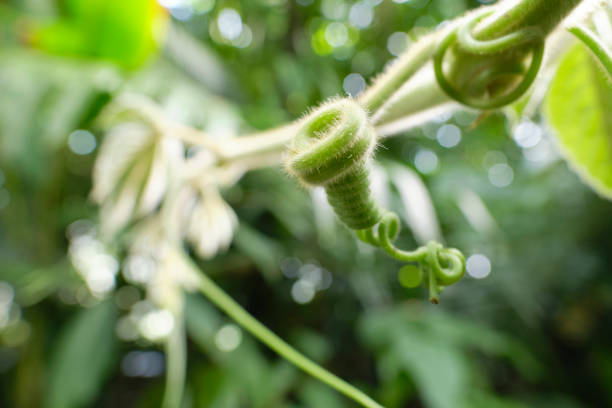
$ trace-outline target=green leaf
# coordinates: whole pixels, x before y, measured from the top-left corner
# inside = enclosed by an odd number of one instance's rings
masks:
[[[111,301],[105,301],[91,308],[82,310],[62,329],[58,339],[52,350],[49,372],[49,381],[45,407],[50,408],[73,408],[91,406],[94,399],[99,393],[103,383],[114,363],[114,354],[116,343],[114,332],[114,327],[116,316],[116,309]]]
[[[8,64],[0,64],[0,159],[31,178],[42,183],[51,181],[49,169],[59,160],[51,155],[65,146],[69,134],[80,127],[87,127],[92,119],[106,102],[117,85],[121,83],[119,71],[109,64],[67,60],[38,53],[13,49],[0,49],[0,60],[12,62]]]
[[[396,378],[399,370],[409,374],[414,382],[420,396],[427,407],[436,408],[452,408],[463,407],[467,390],[469,390],[471,377],[469,361],[459,347],[446,339],[438,337],[427,329],[428,319],[424,317],[417,322],[409,320],[406,308],[395,308],[395,309],[372,312],[365,316],[361,322],[360,333],[366,342],[380,351],[379,361],[383,364],[379,367],[382,378]]]
[[[587,184],[600,194],[608,198],[612,198],[612,88],[607,81],[605,75],[582,45],[575,45],[563,58],[553,81],[545,103],[545,110],[549,122],[555,129],[558,142],[565,157],[569,164]]]
[[[221,316],[214,308],[211,304],[199,296],[193,295],[186,295],[185,309],[186,329],[189,336],[199,347],[208,352],[215,351],[214,338],[216,332],[219,328],[222,322]]]
[[[277,243],[263,234],[245,224],[241,224],[235,235],[234,241],[237,248],[249,258],[250,258],[267,279],[273,280],[279,277],[279,266],[281,250]]]
[[[300,392],[299,397],[304,402],[304,406],[309,407],[343,408],[344,405],[342,400],[337,393],[324,385],[309,379]]]
[[[112,61],[126,68],[138,68],[160,47],[161,43],[158,38],[164,32],[163,28],[167,23],[168,18],[167,13],[155,0],[134,0],[127,2],[120,0],[71,0],[66,7],[67,14],[62,19],[41,27],[36,27],[30,35],[32,43],[38,48],[50,53],[83,57],[93,57]]]

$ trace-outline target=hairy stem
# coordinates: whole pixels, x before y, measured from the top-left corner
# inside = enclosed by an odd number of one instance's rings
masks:
[[[297,128],[297,122],[293,122],[283,126],[241,137],[238,139],[231,139],[224,143],[220,143],[221,153],[221,161],[238,161],[250,156],[262,154],[277,153],[280,147],[284,148],[293,137]]]
[[[198,276],[198,288],[205,296],[243,328],[271,349],[290,362],[307,373],[358,403],[367,408],[383,408],[380,404],[355,387],[321,367],[296,350],[266,327],[251,315],[212,280],[201,271],[185,253],[183,259],[186,266]]]
[[[377,127],[382,126],[407,117],[416,113],[425,111],[433,107],[441,105],[450,101],[449,97],[437,86],[436,80],[432,70],[428,65],[427,69],[423,70],[403,86],[385,102],[372,118],[372,123]]]
[[[435,32],[422,38],[393,63],[373,84],[358,100],[371,115],[375,114],[392,95],[412,76],[431,59],[435,50],[435,45],[438,41],[439,33]]]

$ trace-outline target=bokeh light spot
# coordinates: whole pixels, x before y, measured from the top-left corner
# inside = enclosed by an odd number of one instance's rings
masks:
[[[373,10],[367,3],[363,2],[358,2],[352,6],[349,12],[349,23],[355,27],[363,29],[368,27],[372,22],[374,14]]]
[[[508,165],[504,163],[494,164],[488,171],[488,176],[489,180],[494,186],[502,188],[507,186],[511,184],[514,177],[514,173],[512,168]]]
[[[289,257],[282,260],[280,264],[281,271],[283,275],[290,279],[299,277],[299,270],[302,265],[302,263],[298,258],[294,257]]]
[[[515,141],[520,147],[525,148],[530,148],[535,146],[541,141],[543,132],[541,128],[536,124],[529,120],[525,120],[515,127],[513,134],[513,137]]]
[[[488,257],[484,255],[480,254],[472,254],[466,261],[466,270],[468,274],[472,277],[477,279],[481,279],[486,277],[490,274],[491,270],[491,263]]]
[[[231,8],[223,8],[219,13],[217,19],[217,24],[219,31],[223,37],[229,40],[234,40],[238,39],[243,30],[242,19],[239,13],[235,9]]]
[[[351,96],[356,96],[360,94],[365,90],[366,86],[366,82],[364,78],[361,74],[355,73],[351,73],[344,78],[343,84],[343,88],[346,93]]]
[[[327,19],[334,20],[339,20],[345,18],[347,10],[347,4],[342,0],[323,0],[321,3],[321,12]]]
[[[439,160],[437,155],[432,151],[428,149],[419,149],[415,155],[414,160],[414,164],[417,170],[423,174],[429,174],[434,172],[438,167]]]
[[[328,44],[334,47],[339,47],[345,45],[349,38],[348,33],[347,27],[343,23],[337,22],[333,22],[326,27],[325,32],[325,38]]]
[[[218,349],[222,351],[227,352],[231,351],[235,349],[240,345],[242,338],[242,333],[240,328],[234,324],[227,324],[220,328],[217,332],[215,336],[215,343]]]
[[[155,377],[163,374],[165,367],[165,359],[163,353],[156,351],[131,351],[124,356],[121,362],[121,369],[124,374],[129,377],[144,377],[146,378]]]
[[[460,143],[461,139],[461,133],[460,129],[456,126],[451,124],[446,124],[439,128],[436,134],[436,139],[440,145],[446,148],[450,148],[454,147]]]
[[[163,310],[158,310],[152,311],[146,314],[139,323],[139,331],[143,337],[151,341],[158,341],[164,339],[171,333],[174,326],[174,318],[170,311],[162,309]]]
[[[419,286],[422,282],[423,278],[423,274],[421,269],[416,265],[406,265],[399,269],[398,275],[398,279],[400,283],[403,287],[410,288],[414,288]]]
[[[315,286],[309,281],[305,279],[300,279],[292,285],[291,291],[291,295],[293,299],[296,303],[302,304],[306,304],[310,302],[314,298],[315,292]]]
[[[388,37],[387,42],[387,49],[393,56],[398,56],[407,49],[411,41],[409,36],[404,32],[394,32]]]
[[[78,155],[86,155],[91,153],[96,149],[97,143],[95,136],[91,132],[84,130],[76,130],[69,135],[68,142],[69,147],[72,152]]]

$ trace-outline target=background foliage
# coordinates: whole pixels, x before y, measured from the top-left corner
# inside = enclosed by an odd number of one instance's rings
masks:
[[[375,188],[414,228],[400,236],[406,247],[435,232],[417,207],[428,201],[418,179],[428,186],[445,240],[473,256],[471,277],[445,292],[441,306],[427,305],[421,289],[405,289],[398,283],[395,262],[358,244],[315,195],[313,199],[277,168],[251,172],[223,195],[239,215],[240,225],[230,251],[200,265],[249,311],[313,359],[367,391],[387,407],[612,407],[612,278],[610,274],[612,207],[582,183],[560,158],[544,120],[516,121],[497,113],[481,119],[474,112],[458,111],[390,141],[377,151],[381,169]],[[336,94],[355,93],[416,35],[480,3],[465,0],[349,1],[338,0],[164,1],[170,12],[150,1],[100,1],[0,0],[0,388],[1,407],[157,407],[162,396],[164,359],[159,345],[125,328],[149,307],[142,291],[119,272],[114,291],[103,301],[91,295],[67,256],[69,230],[97,218],[97,208],[88,200],[92,165],[100,138],[94,117],[120,92],[138,92],[157,100],[172,118],[222,137],[244,130],[265,128],[299,117],[308,107]],[[351,403],[288,365],[251,339],[201,297],[193,295],[187,301],[188,361],[186,407],[351,407]],[[548,102],[549,109],[563,109],[558,96]]]

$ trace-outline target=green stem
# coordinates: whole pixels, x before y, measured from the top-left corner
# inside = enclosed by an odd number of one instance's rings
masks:
[[[420,39],[417,43],[413,45],[385,71],[359,99],[359,101],[371,115],[375,114],[392,95],[413,75],[429,61],[435,51],[435,44],[438,42],[439,32],[435,32]]]
[[[177,306],[177,310],[173,311],[174,321],[174,327],[167,340],[165,346],[165,352],[167,360],[166,383],[164,396],[162,404],[162,408],[180,408],[184,389],[186,368],[186,346],[184,320],[184,298],[181,292],[179,303]]]
[[[271,349],[290,362],[307,373],[367,408],[384,408],[378,403],[361,391],[318,365],[296,350],[266,327],[251,315],[226,293],[212,280],[201,271],[185,253],[183,258],[187,267],[194,271],[198,278],[198,288],[205,296],[234,320],[238,324]]]
[[[486,40],[500,37],[511,32],[517,31],[523,28],[536,27],[545,35],[551,32],[582,0],[521,0],[517,1],[506,1],[501,3],[500,6],[495,8],[495,12],[476,27],[475,34],[478,39]]]
[[[582,41],[585,46],[587,46],[601,64],[611,80],[612,78],[612,54],[602,42],[598,39],[597,35],[585,27],[581,26],[574,26],[567,29],[569,31]]]
[[[284,125],[268,130],[228,140],[227,142],[220,145],[221,151],[221,161],[237,161],[257,155],[262,154],[271,154],[278,153],[279,147],[284,148],[293,138],[296,132],[299,123],[295,121],[288,124]]]
[[[372,123],[378,128],[383,126],[406,118],[410,116],[450,102],[451,100],[441,89],[437,84],[435,77],[432,70],[428,70],[422,75],[418,74],[414,78],[401,88],[386,101],[372,118]]]

